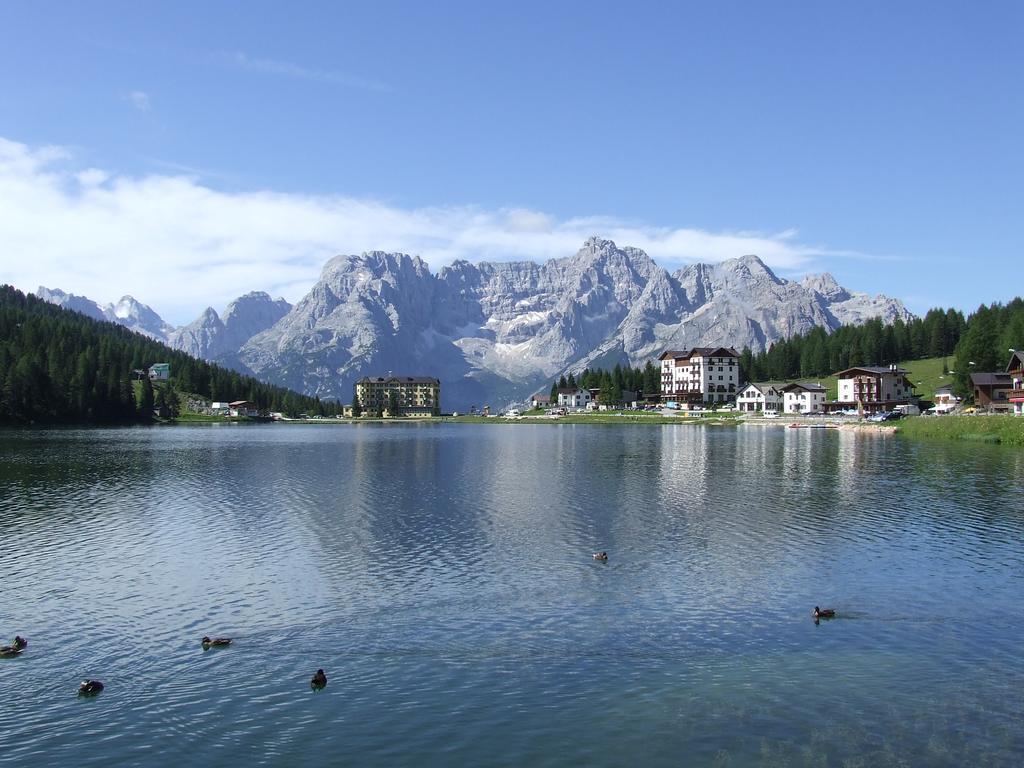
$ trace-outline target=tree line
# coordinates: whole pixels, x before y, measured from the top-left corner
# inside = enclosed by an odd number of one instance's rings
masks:
[[[0,423],[124,423],[151,420],[154,407],[164,407],[169,415],[175,415],[178,392],[190,393],[209,400],[250,400],[262,411],[278,411],[291,415],[302,413],[334,415],[340,407],[197,359],[114,323],[98,321],[25,294],[6,284],[0,287]],[[137,403],[132,379],[134,370],[146,370],[156,362],[170,363],[171,379],[166,385],[153,388],[146,377]]]
[[[598,389],[598,402],[609,405],[621,402],[623,390],[641,394],[660,392],[660,368],[649,360],[643,368],[617,364],[610,371],[599,368],[583,370],[578,379],[571,373],[562,376],[552,384],[550,395],[553,405],[557,400],[557,389]]]
[[[749,381],[781,380],[825,376],[855,366],[882,366],[909,360],[953,355],[968,324],[961,312],[953,309],[944,310],[930,309],[923,318],[914,318],[908,322],[898,319],[888,326],[878,318],[871,319],[860,325],[845,325],[830,333],[820,327],[772,344],[766,351],[754,354],[748,347],[742,350],[740,358],[741,375]]]
[[[954,353],[954,390],[961,396],[974,394],[968,378],[972,372],[1004,372],[1012,351],[1024,350],[1024,301],[1018,296],[1005,305],[998,303],[980,306],[970,317]]]

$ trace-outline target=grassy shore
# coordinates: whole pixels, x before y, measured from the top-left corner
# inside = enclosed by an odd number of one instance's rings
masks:
[[[973,415],[967,416],[915,417],[901,421],[897,429],[897,434],[904,437],[916,438],[976,441],[998,443],[1015,446],[1024,446],[1024,417],[1016,417],[1009,415]]]

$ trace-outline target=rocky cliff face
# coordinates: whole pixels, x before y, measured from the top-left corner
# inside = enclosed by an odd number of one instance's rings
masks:
[[[178,329],[171,334],[169,340],[169,345],[174,348],[179,349],[195,357],[208,360],[216,360],[223,352],[224,345],[222,343],[225,333],[224,324],[215,310],[208,306],[199,317],[191,323]]]
[[[85,297],[66,293],[59,289],[51,289],[41,286],[35,291],[36,297],[69,310],[78,312],[94,319],[104,321],[111,320],[105,314],[102,308],[95,302]]]
[[[801,283],[780,279],[755,255],[711,265],[695,264],[670,274],[637,248],[619,248],[611,241],[591,238],[574,256],[547,262],[472,263],[459,261],[433,275],[419,257],[378,252],[336,257],[326,264],[316,285],[293,307],[264,293],[250,293],[231,303],[222,318],[209,308],[196,321],[165,336],[172,346],[307,393],[349,401],[356,378],[387,373],[435,376],[441,380],[444,409],[524,400],[564,371],[626,363],[640,366],[667,348],[719,345],[760,350],[773,341],[820,326],[830,329],[880,316],[887,322],[911,316],[898,300],[848,292],[829,275],[808,276]],[[68,306],[88,300],[50,290],[48,299]],[[159,323],[135,311],[136,327],[155,328]]]
[[[873,297],[867,294],[851,292],[840,286],[829,273],[817,275],[808,275],[799,284],[815,296],[819,302],[828,306],[830,311],[841,325],[860,324],[871,318],[879,317],[887,324],[894,322],[898,318],[907,319],[908,314],[901,302],[890,299],[880,294]]]
[[[103,308],[108,318],[135,331],[162,341],[166,341],[170,333],[174,332],[174,327],[167,323],[150,307],[129,296],[123,296],[117,303]]]
[[[235,364],[238,350],[252,337],[272,326],[287,314],[292,306],[283,299],[274,300],[266,292],[251,292],[235,300],[228,305],[222,319],[213,308],[207,308],[195,321],[170,333],[168,337],[169,345],[199,358],[231,365]]]

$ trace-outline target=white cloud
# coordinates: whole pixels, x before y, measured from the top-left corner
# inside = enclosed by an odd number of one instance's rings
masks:
[[[89,168],[75,174],[76,180],[84,187],[100,186],[110,178],[108,173],[100,169],[94,168]]]
[[[692,229],[660,227],[603,216],[560,219],[549,214],[521,208],[491,210],[469,206],[403,209],[377,201],[338,196],[283,194],[268,191],[224,192],[206,186],[195,176],[160,174],[134,178],[95,168],[77,169],[68,151],[52,147],[34,148],[0,138],[0,279],[27,291],[43,285],[83,294],[103,304],[129,292],[177,325],[192,320],[209,304],[219,311],[232,299],[249,290],[263,290],[296,301],[315,282],[324,263],[333,255],[379,249],[421,255],[434,270],[457,259],[478,260],[543,259],[572,256],[588,236],[597,235],[643,249],[668,269],[697,261],[714,262],[754,252],[775,269],[791,272],[809,268],[817,259],[853,254],[801,244],[796,233],[714,232]]]
[[[149,95],[142,91],[133,91],[126,94],[125,98],[140,112],[148,112],[151,107]]]
[[[306,67],[292,62],[253,57],[239,51],[228,54],[222,54],[222,58],[236,68],[254,72],[259,72],[299,79],[328,83],[366,90],[386,92],[392,90],[389,86],[379,81],[330,70],[324,70]]]

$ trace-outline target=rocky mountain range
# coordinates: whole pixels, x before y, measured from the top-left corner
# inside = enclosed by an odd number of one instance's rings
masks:
[[[149,306],[139,302],[130,296],[124,296],[115,304],[109,304],[102,306],[88,298],[66,293],[59,289],[48,289],[41,286],[34,292],[37,297],[70,310],[76,311],[98,320],[116,322],[144,335],[167,342],[170,334],[174,332],[174,327],[166,322]]]
[[[529,261],[497,263],[457,261],[433,274],[419,257],[378,251],[330,259],[310,292],[294,306],[263,293],[250,293],[230,303],[222,318],[210,307],[190,325],[172,329],[151,309],[129,297],[103,308],[87,299],[40,287],[36,295],[88,315],[121,323],[192,354],[306,393],[349,401],[356,378],[388,373],[435,376],[441,380],[443,408],[464,410],[469,406],[523,401],[564,372],[623,363],[640,366],[667,348],[720,345],[760,350],[776,340],[820,326],[830,329],[880,316],[885,322],[912,317],[899,300],[846,291],[829,274],[813,275],[796,282],[779,278],[755,255],[712,264],[695,264],[670,274],[642,251],[593,237],[573,256],[537,264]]]

